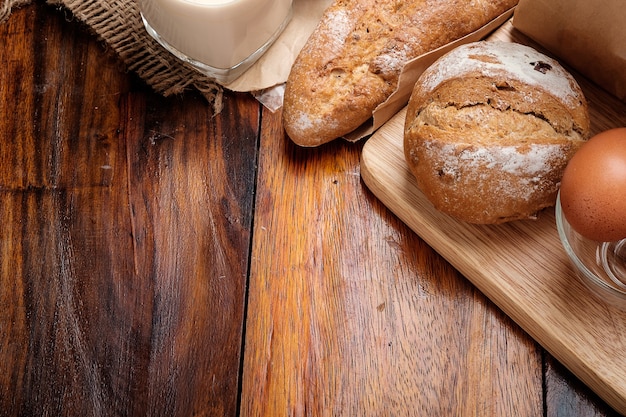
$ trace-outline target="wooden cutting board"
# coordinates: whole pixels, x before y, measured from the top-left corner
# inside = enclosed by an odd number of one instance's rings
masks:
[[[546,209],[537,221],[519,221],[497,226],[479,226],[458,221],[435,210],[417,187],[404,159],[402,134],[406,108],[384,124],[364,145],[361,164],[361,175],[368,188],[392,211],[545,348],[617,411],[626,414],[626,362],[622,359],[626,348],[626,312],[606,304],[591,294],[575,275],[561,246],[557,232],[553,209]],[[626,107],[588,84],[583,88],[590,103],[593,130],[597,131],[616,126],[626,126]]]

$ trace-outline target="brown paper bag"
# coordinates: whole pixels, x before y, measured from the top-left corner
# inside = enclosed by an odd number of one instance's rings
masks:
[[[622,0],[520,0],[515,12],[513,20],[514,27],[540,44],[561,60],[621,100],[626,102],[626,2]]]

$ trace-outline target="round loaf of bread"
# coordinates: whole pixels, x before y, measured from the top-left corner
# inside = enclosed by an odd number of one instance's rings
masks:
[[[558,62],[529,47],[515,43],[483,41],[460,46],[442,57],[426,70],[417,81],[408,104],[404,133],[404,150],[407,163],[419,187],[437,209],[463,221],[480,224],[494,224],[515,220],[535,218],[539,211],[554,204],[563,171],[568,161],[589,136],[589,119],[586,101],[578,83]]]

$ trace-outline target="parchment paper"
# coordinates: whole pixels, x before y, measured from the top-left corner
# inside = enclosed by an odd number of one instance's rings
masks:
[[[513,19],[513,26],[540,44],[564,62],[626,103],[626,1],[619,0],[520,0]]]

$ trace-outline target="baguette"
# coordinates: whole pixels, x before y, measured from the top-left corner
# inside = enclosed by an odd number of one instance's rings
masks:
[[[373,111],[395,91],[400,73],[406,62],[473,32],[516,5],[519,0],[336,0],[324,13],[323,17],[294,62],[286,84],[283,111],[284,128],[291,140],[301,146],[309,147],[318,146],[350,133],[371,118]]]

